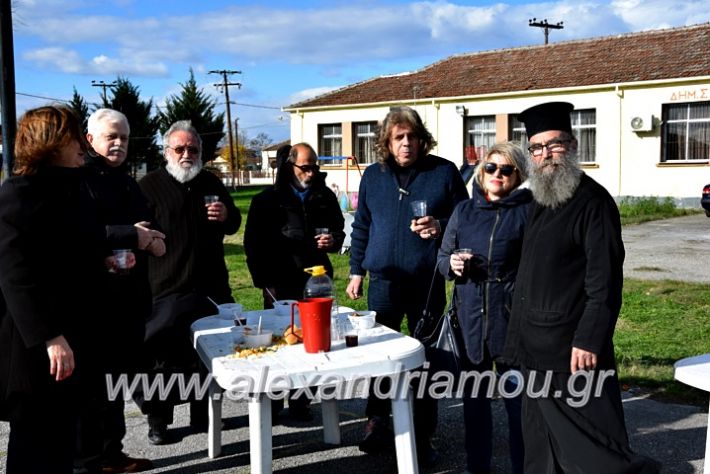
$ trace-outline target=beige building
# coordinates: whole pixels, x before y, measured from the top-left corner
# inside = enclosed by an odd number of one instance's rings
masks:
[[[694,26],[452,56],[414,72],[374,78],[290,106],[292,143],[304,141],[314,144],[330,180],[351,192],[357,190],[360,174],[352,168],[353,160],[344,158],[354,156],[362,167],[374,162],[373,144],[377,124],[394,105],[410,105],[418,111],[439,144],[432,152],[458,164],[473,161],[495,142],[512,139],[527,147],[523,129],[515,115],[531,105],[547,101],[568,101],[575,105],[572,117],[574,131],[580,143],[580,158],[586,172],[602,184],[615,196],[669,196],[697,204],[703,185],[710,181],[710,23]]]

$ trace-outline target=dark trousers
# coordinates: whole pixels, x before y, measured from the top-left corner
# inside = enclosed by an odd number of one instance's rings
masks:
[[[491,471],[493,428],[491,406],[491,399],[488,394],[491,377],[481,377],[481,383],[478,387],[474,387],[474,379],[468,378],[463,398],[465,437],[465,447],[467,459],[467,470],[473,473]],[[504,396],[503,400],[507,414],[509,438],[509,449],[513,474],[522,474],[524,466],[524,451],[521,416],[522,404],[522,394],[515,397]],[[466,359],[464,369],[467,371],[475,371],[481,373],[493,370],[493,361],[486,350],[484,360],[478,364],[474,364]],[[524,382],[507,377],[504,388],[505,394],[516,393],[516,387]],[[496,372],[499,377],[512,369],[508,366],[496,363]]]
[[[77,433],[77,445],[74,463],[75,467],[82,467],[90,470],[99,468],[103,463],[121,459],[123,452],[123,445],[122,441],[126,433],[124,410],[125,404],[121,394],[113,401],[107,399],[106,394],[100,394],[86,401],[80,409],[79,421]]]
[[[10,433],[7,447],[6,474],[71,474],[73,469],[72,465],[77,417],[74,406],[75,400],[64,399],[45,394],[34,396],[23,394],[21,398],[13,401],[13,410],[20,414],[10,420]]]
[[[574,392],[569,391],[571,373],[551,373],[550,396],[523,396],[523,430],[525,446],[525,474],[550,474],[574,472],[582,472],[586,474],[633,473],[654,474],[659,472],[659,466],[653,461],[630,451],[617,378],[615,374],[599,383],[598,370],[591,383],[581,379],[571,386]],[[532,387],[535,392],[542,391],[546,372],[530,370],[526,372],[526,386]],[[575,400],[574,394],[584,392],[585,385],[592,385],[588,403],[578,407],[571,406],[569,402]],[[598,398],[592,393],[601,385],[601,393]]]
[[[368,309],[378,312],[375,321],[399,332],[404,317],[406,314],[409,333],[412,334],[426,306],[431,280],[431,272],[419,278],[403,278],[396,280],[386,279],[376,275],[370,275],[370,280],[368,288]],[[429,396],[426,389],[423,397],[416,397],[413,404],[415,431],[417,440],[421,442],[430,438],[435,433],[438,416],[438,407],[437,400]],[[378,398],[371,389],[368,398],[366,413],[369,419],[375,416],[387,418],[391,411],[391,400]],[[436,314],[442,314],[445,304],[445,293],[443,279],[437,278],[428,309]],[[381,386],[381,392],[385,394],[388,390],[388,384],[384,382]],[[418,385],[413,388],[415,395],[418,391]]]

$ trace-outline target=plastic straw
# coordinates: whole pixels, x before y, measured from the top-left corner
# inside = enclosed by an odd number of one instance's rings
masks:
[[[257,334],[260,335],[261,333],[262,319],[262,315],[259,316],[257,331]]]
[[[277,300],[273,294],[270,291],[267,287],[264,287],[265,290],[272,299],[274,303],[277,301]]]

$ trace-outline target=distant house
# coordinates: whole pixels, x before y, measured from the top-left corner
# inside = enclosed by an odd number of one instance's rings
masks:
[[[584,170],[616,196],[655,195],[697,200],[703,185],[710,179],[710,23],[700,25],[451,56],[417,71],[370,79],[287,107],[291,115],[291,141],[308,141],[315,146],[320,156],[342,157],[355,156],[362,167],[375,162],[374,141],[377,126],[392,106],[409,105],[417,110],[438,142],[433,152],[460,165],[480,158],[491,145],[502,140],[514,140],[527,147],[523,126],[515,115],[532,105],[547,101],[569,101],[576,107],[571,115],[575,134],[579,142],[579,156]],[[353,160],[337,159],[321,163],[333,179],[343,172],[350,178],[349,188],[355,189],[358,176],[342,170]]]
[[[278,149],[285,145],[290,145],[292,141],[288,140],[284,141],[270,145],[262,149],[261,156],[262,170],[275,169],[276,167],[276,156]]]

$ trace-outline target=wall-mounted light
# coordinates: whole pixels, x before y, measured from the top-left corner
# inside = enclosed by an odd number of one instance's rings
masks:
[[[465,106],[461,105],[457,105],[455,108],[457,114],[458,114],[463,117],[464,116],[466,115],[466,110]]]

